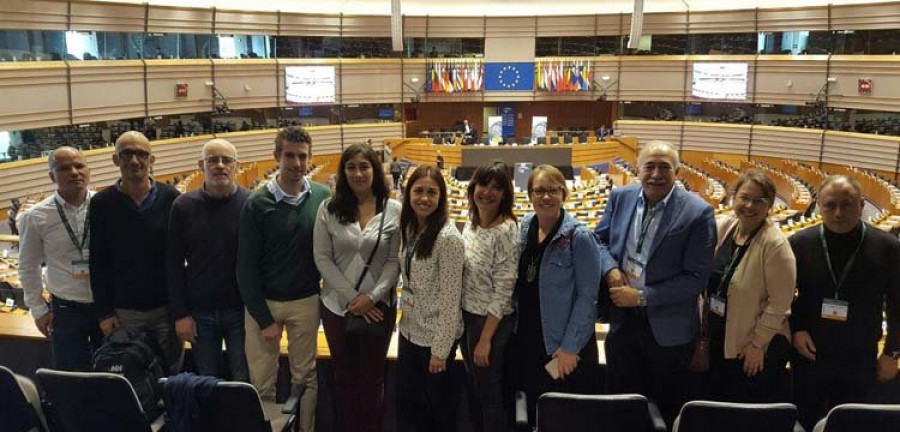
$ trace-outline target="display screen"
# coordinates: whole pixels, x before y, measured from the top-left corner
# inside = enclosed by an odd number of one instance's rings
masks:
[[[728,100],[746,100],[747,94],[748,63],[693,63],[692,96],[698,98]]]
[[[335,102],[335,66],[290,66],[285,68],[285,80],[286,98],[287,102],[300,103],[330,103]]]
[[[378,118],[380,119],[391,120],[394,118],[394,112],[393,108],[379,108],[378,114]]]

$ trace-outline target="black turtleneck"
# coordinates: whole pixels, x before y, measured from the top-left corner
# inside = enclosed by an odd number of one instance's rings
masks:
[[[862,223],[855,228],[847,233],[837,233],[830,230],[823,225],[826,241],[828,246],[828,250],[835,278],[839,279],[844,269],[861,240],[860,236]]]

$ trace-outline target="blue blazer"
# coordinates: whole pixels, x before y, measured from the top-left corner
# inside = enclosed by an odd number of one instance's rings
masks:
[[[660,346],[674,346],[692,342],[699,327],[698,296],[706,287],[713,262],[717,235],[713,208],[696,195],[681,189],[676,186],[668,202],[653,240],[644,272],[648,318],[656,341]],[[614,268],[620,268],[624,258],[627,239],[642,188],[638,183],[612,190],[606,206],[604,216],[594,230],[595,238],[600,245],[601,267],[604,275]],[[611,332],[615,332],[621,324],[626,310],[612,305],[610,309]]]

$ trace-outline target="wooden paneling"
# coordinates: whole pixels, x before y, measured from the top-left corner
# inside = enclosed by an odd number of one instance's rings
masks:
[[[729,10],[727,11],[692,11],[690,15],[689,29],[691,34],[730,33],[751,33],[755,32],[756,10]]]
[[[427,17],[415,16],[403,16],[403,34],[404,38],[424,38],[426,35]]]
[[[212,110],[213,89],[205,84],[212,81],[212,66],[210,60],[146,60],[147,74],[147,91],[149,116],[202,112]],[[175,85],[179,83],[187,84],[189,93],[187,97],[175,97]]]
[[[717,153],[728,153],[748,156],[751,131],[750,125],[738,125],[691,122],[684,122],[684,134],[682,151],[699,151]]]
[[[822,130],[766,126],[754,126],[750,152],[751,156],[765,156],[790,159],[812,161],[818,161],[821,148]]]
[[[644,35],[677,34],[687,34],[687,14],[682,12],[674,13],[644,13],[643,32]]]
[[[575,16],[537,16],[537,37],[574,36],[593,36],[595,33],[596,19],[594,15],[579,15]]]
[[[480,38],[485,36],[485,18],[481,17],[427,17],[427,38]],[[531,34],[533,34],[534,26],[533,18],[531,22]],[[514,22],[509,25],[515,25]]]
[[[652,140],[662,140],[670,142],[677,148],[681,149],[681,136],[682,122],[643,121],[631,120],[620,120],[615,122],[614,127],[617,136],[628,137],[636,137],[638,141],[638,149],[642,148],[645,143]]]
[[[620,28],[621,20],[624,19],[620,14],[611,14],[607,15],[596,15],[596,23],[597,35],[602,36],[617,36],[623,34],[627,34],[627,31],[623,33],[620,33]]]
[[[844,30],[897,29],[900,22],[900,3],[892,2],[892,3],[845,5],[835,5],[831,7],[831,30]]]
[[[263,35],[277,35],[278,31],[278,12],[258,12],[216,9],[215,34]]]
[[[829,74],[837,80],[829,85],[829,106],[872,110],[900,111],[900,58],[888,55],[878,56],[832,56]],[[858,82],[859,78],[869,78],[873,80],[873,88],[870,94],[860,94],[858,90]]]
[[[401,103],[401,60],[393,60],[345,61],[342,67],[342,82],[343,104]]]
[[[5,29],[30,30],[67,30],[68,1],[42,0],[0,0],[0,28]]]
[[[893,173],[897,169],[898,152],[900,148],[900,137],[877,136],[864,134],[831,131],[826,133],[822,161],[828,163],[854,166],[869,169],[885,171]]]
[[[619,69],[619,59],[616,57],[593,57],[593,74],[592,78],[594,83],[601,87],[592,92],[595,96],[599,96],[603,94],[603,89],[606,89],[605,99],[610,101],[621,100],[620,94]],[[610,80],[603,80],[603,76],[608,76]]]
[[[756,66],[756,91],[753,96],[756,103],[799,105],[816,100],[816,96],[826,83],[827,56],[795,56],[774,55],[770,56],[759,56]]]
[[[650,57],[621,57],[621,71],[619,79],[619,99],[627,101],[683,101],[687,93],[685,87],[690,85],[690,79],[684,75],[689,73],[687,56],[654,56]]]
[[[72,1],[71,6],[71,30],[84,30],[135,33],[143,32],[144,27],[146,10],[143,4],[125,4]]]
[[[547,130],[554,130],[569,129],[573,127],[584,127],[594,131],[601,124],[601,120],[608,117],[609,104],[603,104],[592,101],[552,102],[529,102],[516,104],[516,138],[531,136],[532,116],[548,116]]]
[[[142,61],[127,60],[123,61],[98,61],[70,63],[72,104],[72,115],[74,124],[94,122],[113,119],[125,119],[145,116],[144,65]]]
[[[511,37],[515,38],[528,37],[535,37],[536,17],[486,17],[487,21],[485,35],[486,38],[500,38]],[[432,32],[429,25],[429,35]]]
[[[244,59],[240,60],[213,60],[215,67],[215,87],[228,99],[228,104],[230,109],[268,108],[278,105],[277,76],[277,64],[275,60],[265,59]]]
[[[340,16],[328,15],[306,15],[291,13],[281,13],[281,26],[280,35],[285,36],[330,36],[339,37],[341,28],[341,20]]]
[[[213,27],[213,9],[170,7],[152,5],[149,9],[148,22],[147,28],[149,33],[178,33],[201,34],[211,34]]]
[[[69,124],[68,90],[66,65],[62,62],[30,62],[26,63],[0,63],[0,92],[3,96],[4,103],[0,103],[0,130],[20,130]]]
[[[777,32],[796,30],[823,31],[828,30],[828,6],[819,6],[818,7],[771,9],[759,9],[758,14],[758,30]]]
[[[391,29],[390,16],[348,16],[344,15],[342,25],[342,37],[391,37]]]

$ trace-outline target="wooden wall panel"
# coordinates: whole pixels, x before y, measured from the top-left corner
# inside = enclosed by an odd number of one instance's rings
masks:
[[[818,7],[794,8],[768,9],[759,9],[758,14],[758,30],[778,32],[796,30],[824,31],[828,30],[828,6],[820,6]]]
[[[429,16],[427,19],[427,38],[479,38],[485,36],[485,18],[481,17],[433,17]],[[531,34],[533,34],[534,26],[533,18],[529,18],[531,25]],[[508,25],[516,26],[521,20],[516,19],[516,20]],[[487,26],[491,26],[490,21]]]
[[[731,153],[745,156],[749,154],[749,146],[751,134],[751,125],[711,124],[713,123],[684,122],[684,134],[682,150],[700,151],[716,153]]]
[[[0,103],[0,130],[8,131],[69,124],[68,88],[66,67],[64,62],[30,62],[26,63],[0,63],[0,92],[3,96],[4,103]]]
[[[153,33],[177,33],[208,34],[212,33],[213,25],[213,9],[154,6],[149,7],[148,24],[148,32]]]
[[[609,14],[607,15],[596,15],[596,23],[597,35],[602,36],[617,36],[623,34],[627,34],[627,32],[620,32],[620,25],[623,18],[620,14]]]
[[[391,138],[396,138],[402,136],[402,123],[382,123],[380,124],[369,124],[347,125],[343,125],[343,142],[344,148],[351,145],[360,143],[365,143],[367,139],[373,139],[373,146],[376,150],[383,148],[383,140]],[[315,154],[322,154],[316,150]]]
[[[806,102],[816,101],[816,96],[826,82],[827,56],[793,56],[773,55],[771,56],[759,56],[757,63],[755,102],[760,103],[795,105],[802,105]]]
[[[74,124],[95,122],[106,120],[145,117],[144,66],[142,61],[126,60],[124,61],[98,61],[70,63],[71,75],[72,115]]]
[[[619,60],[615,57],[593,57],[593,82],[603,88],[598,88],[593,92],[595,96],[599,96],[603,94],[603,89],[606,89],[605,99],[610,101],[621,100],[620,94],[619,69]],[[610,80],[603,80],[603,76],[608,76]]]
[[[487,21],[485,35],[486,38],[506,38],[510,37],[515,38],[530,37],[534,37],[536,33],[536,17],[486,17]],[[429,25],[429,34],[431,33],[431,29]]]
[[[66,30],[68,21],[68,2],[60,0],[0,0],[0,28],[5,29],[30,30]]]
[[[71,5],[71,30],[87,30],[132,33],[143,31],[146,11],[145,6],[141,4],[123,4],[73,1]]]
[[[522,137],[531,136],[532,116],[547,116],[547,130],[555,130],[577,128],[586,128],[594,131],[609,116],[610,104],[603,104],[590,100],[591,101],[549,102],[538,101],[534,102],[525,102],[516,104],[516,137]]]
[[[831,6],[831,30],[859,30],[882,29],[897,29],[900,22],[900,3],[894,2],[889,3],[881,3]]]
[[[654,56],[652,57],[627,57],[621,58],[621,73],[619,79],[619,99],[627,101],[683,101],[686,95],[685,86],[690,84],[688,73],[686,56]]]
[[[221,134],[217,134],[217,138],[223,138],[234,144],[238,154],[238,158],[242,163],[246,163],[264,161],[270,161],[274,160],[274,140],[277,133],[277,129],[269,129],[271,130],[237,132]]]
[[[209,60],[146,60],[147,68],[147,90],[149,115],[152,116],[202,112],[212,110],[212,88],[205,83],[212,82],[212,66]],[[175,86],[178,82],[188,84],[188,97],[175,97]]]
[[[343,37],[377,37],[382,38],[387,37],[391,37],[391,29],[390,16],[348,16],[344,15],[342,25],[342,33]]]
[[[341,137],[341,126],[321,126],[319,127],[306,128],[312,139],[313,155],[317,155],[338,154],[342,152],[343,148]]]
[[[880,56],[833,56],[829,73],[837,80],[829,85],[829,106],[874,110],[895,111],[900,111],[900,58],[888,55]],[[872,92],[868,94],[862,94],[858,92],[858,82],[860,78],[871,78],[874,84]]]
[[[418,122],[423,130],[437,131],[442,129],[451,130],[456,123],[466,119],[481,133],[485,131],[485,126],[483,123],[483,109],[484,105],[480,102],[447,102],[445,103],[423,103],[419,105]]]
[[[855,166],[862,168],[887,171],[894,173],[897,167],[898,153],[900,149],[900,137],[877,136],[865,134],[829,131],[825,136],[822,162],[828,163]]]
[[[633,120],[619,120],[615,122],[614,127],[617,136],[628,137],[634,137],[638,139],[638,149],[642,148],[645,143],[652,140],[663,140],[671,143],[680,149],[681,147],[681,136],[682,122],[643,121]]]
[[[537,37],[574,36],[593,36],[595,33],[596,19],[594,15],[578,15],[574,16],[537,16]]]
[[[261,35],[277,35],[278,31],[278,12],[263,12],[230,10],[216,9],[215,34]]]
[[[341,20],[340,16],[328,15],[305,15],[293,13],[281,13],[281,28],[280,35],[285,36],[330,36],[339,37],[341,29]]]
[[[425,38],[428,17],[415,16],[403,16],[403,38]]]
[[[213,135],[201,135],[188,138],[180,138],[154,141],[152,147],[153,154],[157,157],[153,169],[154,175],[170,175],[189,171],[197,169],[197,162],[201,157],[201,153],[203,144],[213,138]]]
[[[278,105],[277,64],[275,60],[265,59],[244,59],[240,60],[213,60],[215,67],[215,87],[228,99],[228,104],[231,109],[268,108]]]
[[[690,20],[689,29],[691,34],[730,33],[755,33],[756,10],[729,10],[727,11],[692,11],[690,15]]]
[[[687,14],[682,12],[676,12],[672,13],[644,13],[643,34],[646,35],[673,34],[687,34]]]
[[[345,60],[342,66],[342,83],[343,103],[348,104],[401,103],[401,60],[360,61]]]
[[[822,130],[766,126],[756,126],[753,129],[752,141],[750,151],[751,156],[763,156],[811,161],[818,161],[821,148]]]

